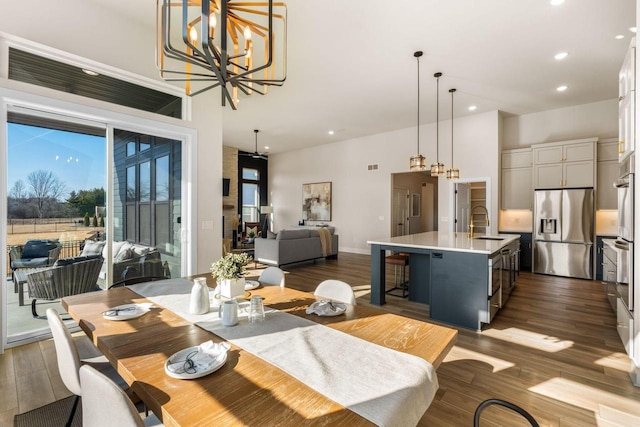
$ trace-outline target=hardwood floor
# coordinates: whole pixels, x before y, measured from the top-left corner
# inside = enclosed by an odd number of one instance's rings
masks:
[[[640,389],[631,384],[628,374],[630,364],[616,330],[616,320],[599,282],[522,273],[517,286],[507,304],[497,315],[492,324],[479,333],[461,329],[458,342],[437,371],[440,386],[435,399],[419,424],[426,426],[472,426],[475,407],[487,398],[501,398],[526,408],[542,426],[640,426]],[[13,414],[23,412],[61,398],[69,394],[60,381],[51,340],[10,349],[0,356],[0,425],[12,425]],[[359,304],[368,305],[370,268],[369,256],[341,253],[338,259],[286,268],[286,286],[312,292],[319,282],[328,278],[340,279],[351,284],[357,295]],[[389,295],[383,309],[409,317],[428,320],[428,307]],[[482,426],[529,425],[506,409],[490,407],[482,415]],[[387,283],[391,285],[394,273],[391,268]]]

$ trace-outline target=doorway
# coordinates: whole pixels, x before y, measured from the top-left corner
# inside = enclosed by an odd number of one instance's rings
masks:
[[[405,173],[392,174],[391,215],[391,223],[390,236],[393,237],[438,230],[438,179],[430,176],[430,172],[409,172]]]
[[[490,214],[488,206],[490,206],[489,197],[490,193],[488,179],[479,178],[463,180],[453,183],[453,196],[451,199],[454,205],[453,213],[455,211],[454,231],[468,233],[470,229],[470,224],[473,223],[474,227],[474,233],[483,234],[490,234],[491,231]]]

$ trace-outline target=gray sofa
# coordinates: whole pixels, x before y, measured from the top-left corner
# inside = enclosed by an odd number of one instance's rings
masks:
[[[275,235],[271,234],[266,238],[256,238],[254,241],[254,259],[258,262],[270,265],[278,266],[300,262],[314,260],[323,257],[323,250],[319,233],[315,228],[297,228],[295,229],[286,229],[282,230]],[[338,236],[333,227],[323,227],[329,231],[331,244],[327,249],[327,258],[336,258],[338,253]]]

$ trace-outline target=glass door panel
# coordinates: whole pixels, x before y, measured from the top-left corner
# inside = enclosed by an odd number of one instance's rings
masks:
[[[112,247],[113,269],[110,284],[125,280],[129,281],[138,277],[178,277],[182,276],[181,217],[181,179],[182,145],[181,141],[124,130],[114,130],[113,187],[113,243]]]

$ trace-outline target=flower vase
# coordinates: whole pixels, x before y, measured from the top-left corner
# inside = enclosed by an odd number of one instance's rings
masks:
[[[220,294],[221,296],[229,299],[244,295],[245,287],[245,278],[239,278],[237,279],[222,279],[220,282]]]

